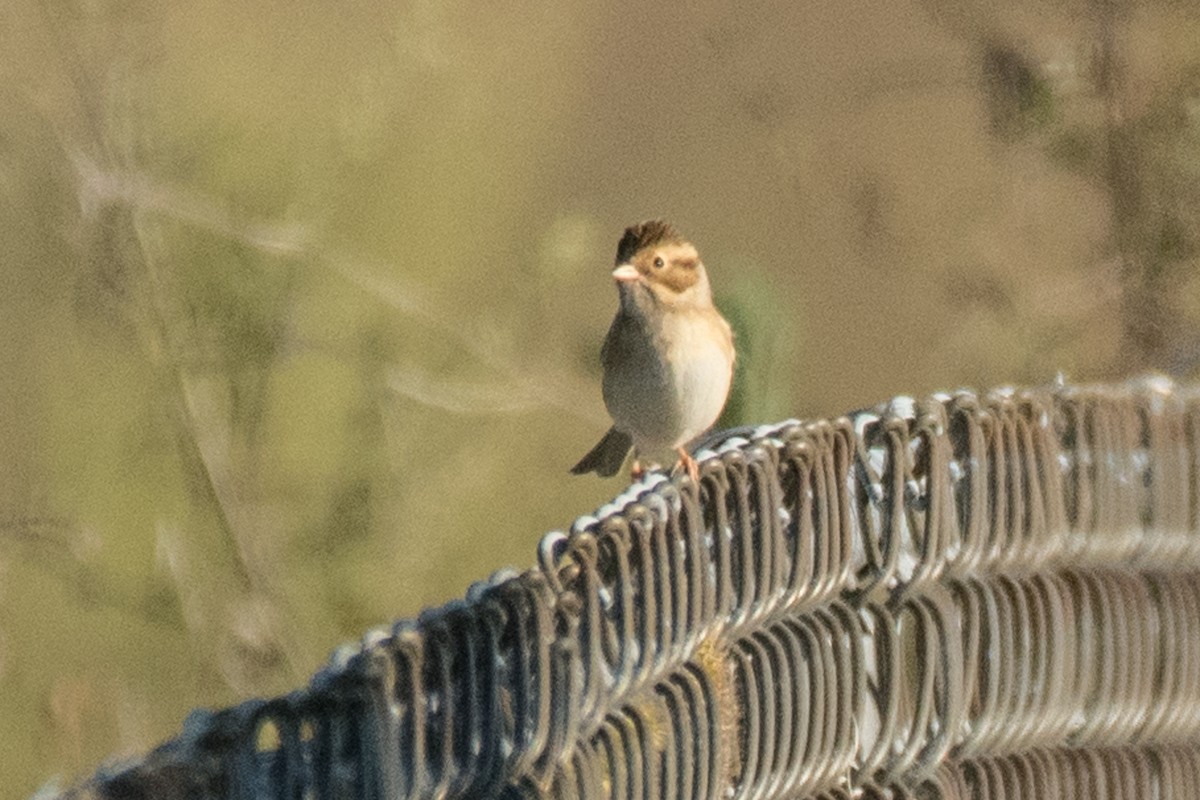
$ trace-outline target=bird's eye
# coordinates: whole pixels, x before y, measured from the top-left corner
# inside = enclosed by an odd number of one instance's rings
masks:
[[[664,259],[660,256],[656,256],[653,261],[653,266],[659,269],[663,268],[665,265]]]

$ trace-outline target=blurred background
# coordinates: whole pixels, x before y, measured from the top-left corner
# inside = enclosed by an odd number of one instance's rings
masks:
[[[741,353],[727,424],[834,415],[900,394],[1012,383],[1117,379],[1153,368],[1188,377],[1200,359],[1200,7],[1184,0],[950,0],[654,4],[402,0],[341,3],[4,0],[0,8],[0,475],[0,797],[24,797],[55,777],[64,782],[175,734],[190,708],[220,706],[301,686],[337,644],[373,626],[449,600],[499,567],[531,565],[539,537],[612,497],[623,481],[570,477],[566,471],[606,430],[597,353],[617,300],[608,274],[622,227],[653,215],[671,219],[699,245]]]

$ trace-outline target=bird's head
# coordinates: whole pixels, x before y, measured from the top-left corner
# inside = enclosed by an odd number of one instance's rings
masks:
[[[663,220],[651,220],[627,228],[619,242],[613,276],[618,285],[623,301],[641,302],[645,300],[672,307],[706,307],[711,305],[711,293],[705,270],[695,246],[681,236],[673,226]]]

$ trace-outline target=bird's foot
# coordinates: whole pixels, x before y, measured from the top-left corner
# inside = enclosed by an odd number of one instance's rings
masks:
[[[673,472],[685,471],[694,483],[699,483],[699,470],[698,463],[684,448],[680,447],[675,449],[680,459]]]

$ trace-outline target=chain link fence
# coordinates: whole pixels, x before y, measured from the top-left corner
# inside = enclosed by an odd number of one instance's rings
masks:
[[[105,769],[67,796],[107,798],[663,798],[1182,798],[1200,794],[1200,390],[1150,377],[1132,384],[941,394],[920,400],[904,398],[833,420],[787,423],[721,433],[705,445],[699,483],[653,475],[594,514],[542,539],[534,570],[501,573],[471,588],[466,599],[370,634],[341,653],[301,691],[189,717],[178,737],[132,763]]]

